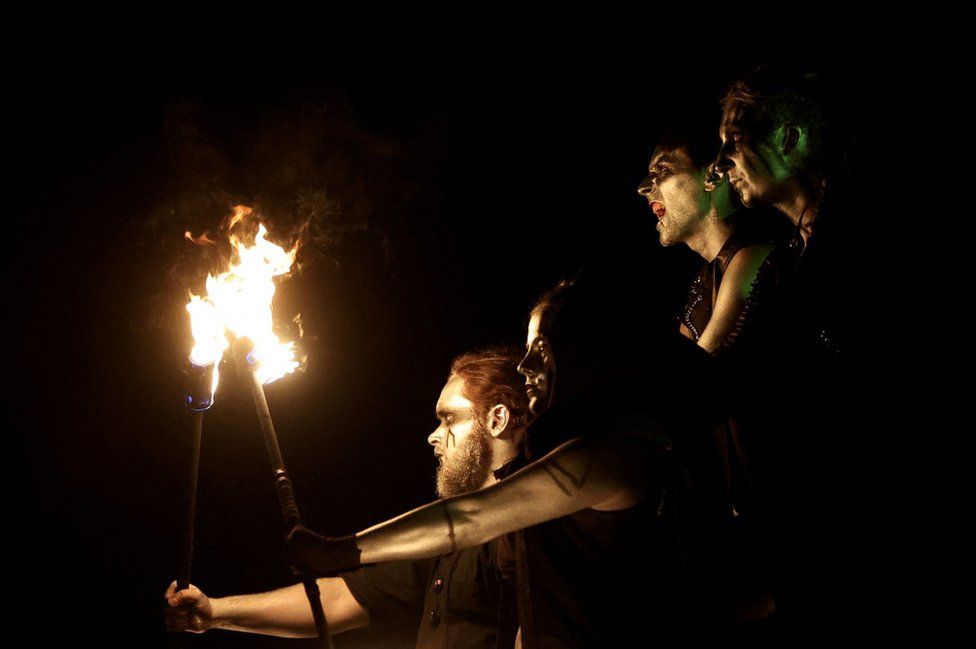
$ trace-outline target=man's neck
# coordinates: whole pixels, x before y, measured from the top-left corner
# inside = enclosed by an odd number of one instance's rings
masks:
[[[812,193],[805,188],[799,181],[793,179],[787,187],[782,199],[773,202],[774,207],[783,213],[797,226],[805,244],[813,231],[813,225],[818,213],[818,206]]]
[[[707,262],[713,262],[731,234],[732,228],[729,223],[713,214],[705,219],[696,233],[690,237],[684,242]]]
[[[487,478],[480,488],[484,488],[498,482],[494,475],[494,473],[508,462],[516,457],[517,453],[513,444],[507,442],[503,443],[496,439],[496,443],[492,453],[492,460]]]

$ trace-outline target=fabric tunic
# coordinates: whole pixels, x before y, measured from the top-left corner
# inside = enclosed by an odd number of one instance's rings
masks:
[[[716,615],[720,618],[731,616],[736,602],[748,600],[767,589],[768,571],[757,512],[753,502],[753,484],[746,465],[742,440],[750,435],[742,420],[731,417],[723,420],[714,430],[715,448],[721,458],[720,466],[699,466],[698,474],[721,475],[722,485],[710,485],[710,493],[723,493],[723,513],[708,516],[707,532],[696,532],[695,545],[699,547],[700,582],[710,575],[713,583],[708,591],[719,611]],[[725,274],[734,258],[742,249],[761,244],[776,244],[763,266],[767,269],[778,261],[789,248],[785,245],[787,221],[782,215],[760,207],[745,214],[741,211],[729,218],[733,228],[713,261],[704,264],[689,288],[687,301],[678,318],[696,342],[711,320],[714,306]],[[741,330],[741,320],[729,335],[734,338]],[[691,520],[690,524],[696,528],[700,521]]]
[[[631,413],[612,424],[605,422],[599,429],[587,424],[586,412],[606,412],[606,408],[584,407],[558,413],[549,411],[533,424],[528,447],[520,458],[506,467],[509,474],[566,440],[564,433],[587,430],[612,439],[616,436],[636,436],[658,450],[658,457],[647,466],[656,486],[647,490],[649,496],[634,507],[612,512],[588,509],[522,530],[506,537],[515,552],[519,618],[524,649],[630,646],[645,646],[644,642],[667,644],[678,626],[680,554],[674,524],[672,489],[674,474],[667,439],[657,421]]]
[[[837,230],[836,195],[822,204],[814,229],[805,246],[799,236],[770,255],[760,269],[749,300],[733,332],[716,355],[726,373],[738,377],[738,386],[749,386],[739,394],[736,417],[746,425],[751,436],[747,443],[757,511],[767,524],[773,560],[777,614],[801,637],[818,628],[818,619],[836,618],[834,603],[838,601],[848,529],[844,511],[849,498],[851,472],[859,470],[850,453],[852,427],[844,413],[856,412],[844,352],[849,334],[842,328],[851,310],[852,278],[847,266],[852,256]]]
[[[432,559],[394,562],[373,565],[342,576],[355,599],[370,612],[370,628],[385,628],[420,619],[416,643],[417,649],[491,649],[512,647],[517,626],[514,608],[514,595],[505,592],[512,587],[504,584],[496,567],[496,541]]]

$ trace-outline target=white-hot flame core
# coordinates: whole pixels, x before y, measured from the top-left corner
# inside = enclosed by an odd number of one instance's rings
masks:
[[[297,369],[301,363],[295,358],[294,342],[281,341],[273,332],[272,302],[276,289],[274,278],[288,273],[295,261],[298,245],[287,251],[267,239],[267,229],[261,223],[253,243],[247,244],[233,232],[233,227],[251,212],[249,208],[238,206],[230,224],[231,232],[229,236],[233,251],[228,269],[216,276],[211,275],[206,279],[206,296],[192,296],[187,308],[191,316],[191,326],[195,343],[189,359],[197,365],[215,364],[213,388],[217,386],[216,367],[230,345],[230,340],[243,337],[249,338],[253,344],[252,359],[258,363],[256,373],[262,384],[270,383]]]
[[[191,299],[186,308],[190,315],[191,323],[191,329],[194,340],[194,345],[189,356],[189,360],[196,365],[203,367],[214,364],[211,393],[215,393],[219,380],[219,363],[224,353],[229,348],[229,342],[218,312],[214,304],[203,298],[191,294]]]

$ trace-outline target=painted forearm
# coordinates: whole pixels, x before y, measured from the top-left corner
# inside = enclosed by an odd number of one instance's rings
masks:
[[[375,526],[357,534],[357,544],[361,551],[361,561],[365,564],[407,559],[416,559],[436,556],[483,543],[491,539],[478,533],[479,523],[477,518],[461,513],[472,508],[469,504],[466,508],[460,501],[477,503],[483,499],[482,492],[437,501]]]
[[[516,474],[512,478],[475,492],[438,501],[412,511],[360,533],[356,536],[363,563],[370,563],[431,557],[483,544],[503,534],[523,528],[555,516],[539,517],[539,507],[534,504],[542,501],[552,505],[553,499],[545,500],[546,495],[537,482],[533,490],[524,475]],[[551,493],[550,497],[562,501],[564,512],[555,514],[571,513],[575,504],[565,493]]]
[[[412,511],[359,533],[356,538],[363,564],[430,557],[481,544],[504,534],[575,512],[588,507],[618,509],[633,505],[638,497],[620,476],[629,472],[623,466],[640,455],[621,448],[612,453],[605,448],[575,439],[501,482],[475,492],[438,501]]]

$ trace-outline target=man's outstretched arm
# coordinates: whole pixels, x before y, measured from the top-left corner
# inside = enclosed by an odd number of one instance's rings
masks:
[[[208,598],[196,585],[177,592],[175,580],[164,593],[167,603],[165,614],[167,628],[172,631],[185,631],[201,633],[210,629],[221,629],[284,637],[314,637],[316,632],[311,611],[304,589],[300,584],[265,593],[232,596],[221,598]],[[369,614],[352,595],[344,580],[340,578],[322,578],[317,580],[325,613],[328,620],[330,633],[334,634],[369,625]]]
[[[354,540],[364,564],[430,557],[485,543],[501,535],[589,508],[604,510],[622,510],[641,501],[652,478],[651,463],[663,446],[660,442],[637,436],[623,436],[597,440],[576,439],[562,445],[549,454],[502,481],[478,491],[437,501],[357,534]],[[332,541],[304,532],[297,535],[294,530],[291,536],[292,560],[321,573],[332,574],[351,568],[335,558],[344,553],[331,546],[351,543],[351,538]]]

